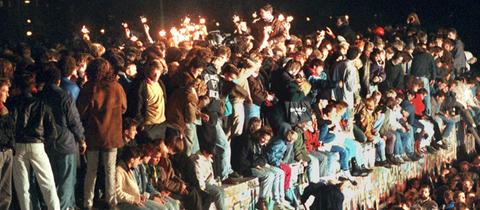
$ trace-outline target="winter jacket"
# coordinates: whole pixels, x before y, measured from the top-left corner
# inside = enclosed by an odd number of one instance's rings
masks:
[[[320,133],[319,137],[319,141],[325,144],[332,142],[335,140],[335,136],[336,136],[332,131],[331,133],[328,126],[330,121],[326,120],[322,120],[320,124],[319,125]]]
[[[313,204],[309,207],[310,209],[327,210],[342,210],[343,206],[344,196],[341,190],[338,186],[329,184],[327,185],[323,183],[310,183],[308,187],[304,191],[301,197],[301,203],[306,203],[307,199],[311,196],[315,197]]]
[[[147,198],[153,199],[153,196],[156,195],[161,194],[155,188],[152,183],[148,176],[147,171],[147,166],[144,164],[140,164],[134,169],[134,173],[135,179],[139,188],[140,193],[149,195]]]
[[[402,69],[401,64],[394,65],[391,61],[388,61],[385,68],[386,73],[386,77],[384,83],[383,81],[382,89],[386,91],[393,88],[394,89],[403,89],[404,87],[404,81],[405,75]]]
[[[80,89],[78,85],[67,78],[65,76],[61,81],[60,87],[68,93],[72,98],[75,103],[77,101],[80,91]]]
[[[343,81],[344,83],[343,87],[339,89],[339,87],[335,89],[335,96],[338,101],[344,101],[349,104],[349,107],[353,107],[354,103],[354,94],[360,90],[359,77],[357,68],[353,65],[353,61],[347,60],[338,64],[334,70],[333,81]]]
[[[250,95],[252,99],[252,101],[255,105],[260,106],[266,101],[268,93],[264,86],[263,86],[262,82],[259,77],[256,78],[252,76],[251,75],[248,79],[248,83],[250,92]]]
[[[373,141],[373,131],[374,117],[372,113],[368,111],[364,106],[355,116],[355,122],[358,127],[363,131],[366,137],[369,141]]]
[[[289,73],[284,70],[278,70],[273,73],[272,78],[272,89],[279,100],[280,102],[293,101],[297,102],[302,101],[305,97],[305,96],[297,82],[294,79]]]
[[[258,166],[264,167],[267,163],[267,158],[265,153],[266,151],[266,146],[261,146],[258,142],[254,142],[249,135],[242,135],[236,138],[239,138],[236,140],[235,147],[232,147],[231,163],[233,170],[245,176],[252,176],[251,168],[254,168]]]
[[[180,130],[180,132],[185,133],[186,129],[186,124],[194,122],[197,118],[196,114],[198,110],[197,107],[198,101],[198,97],[194,88],[188,88],[182,87],[177,89],[173,92],[169,98],[166,108],[166,120],[168,124]]]
[[[295,131],[299,134],[297,140],[295,140],[294,145],[294,157],[295,161],[302,161],[310,162],[310,158],[307,152],[304,142],[304,132],[301,128],[297,127],[296,126]]]
[[[284,157],[287,147],[285,140],[281,139],[278,139],[270,143],[267,150],[266,155],[268,163],[273,166],[279,167]]]
[[[434,59],[432,55],[427,52],[419,52],[415,54],[412,61],[411,70],[410,74],[417,77],[425,77],[429,79],[430,80],[432,80],[436,78],[436,67]]]
[[[105,82],[88,81],[83,89],[81,90],[77,106],[81,118],[85,129],[85,136],[88,147],[92,150],[99,150],[123,147],[122,132],[122,116],[125,112],[127,108],[127,102],[125,93],[121,85],[117,81]]]
[[[52,149],[59,153],[66,154],[70,154],[74,153],[77,149],[76,142],[78,142],[85,139],[83,125],[82,125],[78,111],[72,98],[69,94],[57,86],[52,84],[53,85],[47,85],[44,89],[40,94],[40,97],[44,98],[46,104],[50,106],[52,110],[53,114],[55,118],[56,126],[58,133],[58,138],[54,141],[50,143],[53,143],[46,148]]]
[[[13,118],[15,122],[15,137],[16,143],[44,143],[58,139],[58,133],[55,122],[54,116],[51,109],[44,100],[34,96],[30,93],[21,93],[23,94],[13,99]]]

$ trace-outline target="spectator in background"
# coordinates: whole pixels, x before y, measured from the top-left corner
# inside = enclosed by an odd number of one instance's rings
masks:
[[[80,88],[79,87],[75,82],[76,78],[78,77],[77,73],[78,67],[76,61],[73,57],[69,56],[65,56],[60,60],[59,65],[61,72],[62,77],[61,80],[60,87],[68,93],[72,98],[74,102],[76,102],[78,98],[80,92]]]
[[[0,78],[0,190],[0,209],[10,209],[12,201],[12,178],[13,156],[13,149],[15,145],[15,127],[12,115],[4,104],[9,96],[9,89],[11,85],[10,81],[6,78],[2,77],[4,78]]]

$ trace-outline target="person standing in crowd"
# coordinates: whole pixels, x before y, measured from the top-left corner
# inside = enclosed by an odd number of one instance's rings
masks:
[[[353,61],[359,58],[360,54],[359,49],[354,47],[355,48],[349,48],[347,52],[347,60],[340,62],[335,68],[333,76],[333,81],[343,81],[343,87],[338,87],[334,90],[336,101],[345,101],[349,106],[349,110],[353,109],[354,103],[354,94],[360,90],[360,84],[358,83],[359,79],[358,69],[354,66]]]
[[[421,47],[417,47],[415,50],[412,62],[411,69],[411,75],[416,77],[423,82],[423,87],[428,93],[425,98],[424,102],[426,107],[425,113],[429,116],[431,116],[431,98],[430,96],[431,92],[430,87],[435,81],[437,75],[435,62],[433,56],[425,49]]]
[[[165,112],[166,98],[167,100],[166,90],[164,85],[160,78],[166,71],[166,66],[163,61],[156,59],[145,62],[142,72],[131,87],[131,91],[128,95],[128,102],[129,104],[127,114],[130,117],[134,119],[139,123],[138,127],[140,128],[139,137],[141,142],[151,142],[159,138],[164,138],[166,127],[165,123],[166,119]]]
[[[10,81],[6,78],[0,78],[0,190],[0,209],[10,209],[12,201],[12,183],[13,151],[15,144],[15,127],[14,122],[12,116],[5,104],[9,95],[9,89],[11,85]]]
[[[30,174],[32,169],[41,190],[45,203],[49,210],[60,210],[60,203],[55,185],[54,175],[52,169],[49,159],[45,151],[45,144],[55,141],[58,137],[54,116],[51,109],[44,100],[33,95],[33,87],[35,87],[35,76],[31,73],[24,72],[18,85],[22,94],[14,98],[12,104],[15,122],[15,145],[14,147],[15,153],[13,161],[13,174],[15,174],[14,183],[21,210],[28,210],[33,209],[32,202],[30,202]]]
[[[454,42],[454,47],[452,53],[453,59],[453,64],[454,72],[457,77],[460,76],[467,71],[466,64],[467,64],[463,42],[458,38],[457,30],[453,28],[449,28],[448,31],[447,37]]]
[[[51,107],[58,132],[58,138],[52,141],[47,144],[47,153],[49,156],[52,167],[58,194],[60,201],[61,210],[67,210],[76,206],[75,199],[75,186],[77,178],[77,166],[76,155],[77,145],[79,146],[81,155],[85,152],[87,146],[85,140],[84,131],[76,105],[71,95],[59,87],[61,80],[61,75],[60,70],[53,66],[45,71],[46,77],[46,84],[39,96],[44,98],[46,104]]]
[[[60,87],[68,93],[72,98],[75,103],[77,101],[80,90],[79,86],[75,83],[76,78],[78,77],[77,75],[77,71],[78,67],[76,61],[73,57],[69,56],[66,56],[60,60],[59,64],[62,76]]]
[[[101,155],[105,169],[106,189],[105,194],[108,205],[113,209],[117,203],[115,195],[115,168],[117,153],[117,149],[123,146],[122,133],[122,116],[125,112],[127,108],[127,102],[125,93],[122,87],[115,79],[115,75],[109,63],[105,59],[99,58],[92,61],[87,68],[87,75],[89,80],[81,91],[78,101],[78,110],[85,129],[85,136],[88,148],[87,155],[87,170],[84,191],[84,207],[88,209],[93,207],[94,189],[97,176],[98,162]]]

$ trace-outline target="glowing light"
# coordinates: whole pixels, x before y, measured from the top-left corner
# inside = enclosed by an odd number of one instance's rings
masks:
[[[287,22],[292,22],[294,18],[292,17],[294,16],[288,16],[286,19]]]
[[[159,34],[161,37],[165,37],[166,35],[166,31],[165,30],[161,30],[160,32],[159,30]]]
[[[189,17],[185,17],[184,21],[182,22],[185,24],[189,24],[191,20]]]
[[[147,23],[147,18],[143,16],[141,16],[140,19],[143,24]]]
[[[200,18],[199,23],[201,24],[205,24],[206,22],[205,18]]]
[[[27,23],[31,23],[31,19],[27,19],[26,21]]]
[[[217,22],[214,24],[218,27],[221,25],[219,24],[221,23]]]
[[[26,36],[30,37],[31,35],[32,37],[32,32],[31,31],[27,31],[26,34]]]
[[[83,24],[81,31],[83,34],[88,34],[90,32],[86,26],[84,25]]]
[[[100,29],[100,33],[105,34],[105,29],[101,28],[103,29]]]
[[[306,21],[308,22],[312,20],[311,19],[310,17],[306,17]]]
[[[235,23],[240,22],[240,17],[236,15],[234,15],[233,18],[233,22]]]
[[[283,14],[279,14],[277,19],[280,21],[284,21],[285,19],[284,15]]]
[[[138,37],[137,36],[133,36],[129,39],[134,42],[138,41]]]
[[[25,0],[24,3],[26,4],[30,4],[30,0]]]
[[[128,28],[128,24],[126,22],[122,22],[122,26],[125,28]]]
[[[254,19],[258,17],[257,13],[255,11],[252,15],[252,16]]]

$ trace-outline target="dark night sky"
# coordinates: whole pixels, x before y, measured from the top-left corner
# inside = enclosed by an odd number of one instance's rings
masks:
[[[333,24],[329,17],[347,14],[351,16],[351,24],[354,29],[363,30],[368,26],[374,24],[403,24],[408,14],[413,11],[418,13],[424,27],[431,31],[440,26],[456,27],[464,41],[467,49],[479,53],[480,43],[476,38],[480,31],[480,0],[435,0],[431,1],[407,0],[163,0],[165,21],[167,26],[177,22],[179,18],[189,14],[206,16],[211,23],[213,19],[220,22],[222,27],[231,27],[231,18],[234,13],[243,13],[243,17],[250,16],[253,10],[258,8],[268,2],[272,4],[275,10],[295,17],[293,28],[295,32],[310,32],[318,27]],[[7,19],[0,26],[11,30],[2,30],[0,34],[10,36],[15,32],[23,34],[24,28],[19,29],[18,23],[28,17],[32,18],[36,24],[32,26],[34,31],[43,30],[45,34],[66,34],[70,30],[78,30],[79,25],[86,24],[94,28],[120,27],[119,23],[123,20],[138,21],[138,16],[145,15],[154,23],[159,26],[161,14],[160,0],[39,0],[39,2],[52,2],[49,7],[31,8],[25,11],[20,4],[15,10],[0,8],[0,19]],[[312,20],[309,24],[305,20],[308,15]],[[2,15],[3,10],[7,11]]]

